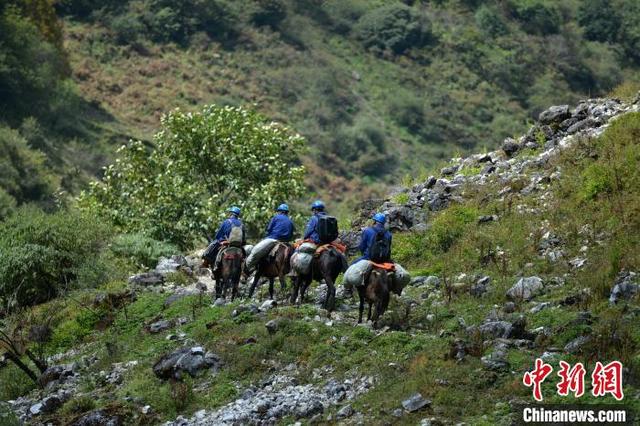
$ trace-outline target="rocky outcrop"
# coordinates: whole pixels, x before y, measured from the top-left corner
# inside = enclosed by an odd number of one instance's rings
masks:
[[[183,348],[163,356],[154,364],[153,369],[154,374],[159,378],[164,379],[172,379],[181,380],[185,373],[195,378],[201,370],[208,369],[212,369],[216,370],[221,366],[221,362],[218,356],[210,352],[206,352],[200,345],[195,347]]]
[[[639,110],[639,103],[627,104],[615,99],[589,99],[580,102],[573,110],[568,105],[554,106],[541,113],[538,120],[526,134],[517,139],[507,138],[499,150],[467,157],[451,159],[450,165],[441,170],[440,176],[430,176],[424,181],[409,187],[395,189],[395,195],[383,200],[368,200],[357,207],[357,215],[352,224],[353,229],[341,235],[343,241],[353,253],[359,242],[360,232],[374,212],[383,211],[388,215],[390,231],[426,231],[428,227],[427,221],[430,212],[440,211],[453,203],[463,200],[465,185],[483,185],[490,177],[504,184],[504,190],[496,194],[496,198],[515,193],[526,195],[543,190],[557,175],[546,173],[543,168],[559,151],[569,146],[576,136],[595,137],[602,133],[611,119],[627,112]],[[508,183],[520,180],[525,181],[525,185],[518,189],[511,188]],[[516,154],[525,151],[531,155],[521,156]],[[399,203],[400,198],[408,200]]]

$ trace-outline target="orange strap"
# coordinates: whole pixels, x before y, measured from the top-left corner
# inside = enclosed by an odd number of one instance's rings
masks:
[[[395,264],[390,262],[383,263],[381,264],[370,261],[370,262],[373,266],[377,268],[382,269],[389,271],[395,271]]]
[[[333,242],[319,246],[317,250],[316,251],[316,255],[318,255],[329,248],[330,247],[332,247],[344,254],[346,251],[347,247],[344,245],[335,241],[333,241]]]

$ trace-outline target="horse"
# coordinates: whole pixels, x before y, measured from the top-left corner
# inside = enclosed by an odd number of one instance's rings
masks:
[[[278,242],[275,247],[271,250],[269,254],[260,260],[257,266],[256,271],[249,293],[248,298],[252,297],[261,277],[265,277],[269,279],[269,291],[270,299],[274,301],[274,279],[278,277],[283,293],[286,287],[285,275],[290,271],[289,254],[291,249],[286,243]]]
[[[320,281],[324,279],[328,287],[326,296],[322,306],[328,311],[332,311],[335,306],[335,281],[339,274],[346,270],[346,265],[342,254],[334,246],[329,246],[318,255],[314,255],[309,273],[305,275],[297,275],[293,281],[293,291],[291,297],[291,303],[294,304],[298,301],[298,294],[300,294],[300,299],[298,303],[303,303],[307,289],[313,280]]]
[[[390,290],[394,290],[391,274],[386,270],[378,268],[374,268],[368,275],[365,280],[365,284],[357,287],[359,298],[359,315],[358,324],[362,323],[362,319],[365,300],[369,306],[367,320],[373,320],[375,327],[380,316],[384,314],[388,306],[390,298]],[[375,303],[375,311],[372,319],[372,307]]]
[[[241,276],[244,256],[243,248],[230,246],[221,249],[220,257],[221,255],[220,265],[214,273],[216,298],[226,298],[227,289],[232,288],[232,302],[238,295],[238,289]]]

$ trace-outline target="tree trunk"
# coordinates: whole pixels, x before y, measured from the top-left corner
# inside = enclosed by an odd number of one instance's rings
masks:
[[[26,374],[27,374],[35,384],[39,385],[38,377],[27,365],[22,362],[18,356],[11,352],[6,352],[5,357],[10,360],[19,368]]]

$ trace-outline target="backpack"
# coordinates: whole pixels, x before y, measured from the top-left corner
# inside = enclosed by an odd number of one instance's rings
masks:
[[[227,239],[227,242],[228,240],[230,246],[232,246],[239,247],[243,245],[243,230],[242,226],[233,226]]]
[[[317,229],[318,233],[321,243],[329,243],[337,239],[339,234],[338,229],[338,223],[336,218],[328,215],[322,215],[324,216],[319,216]]]
[[[378,231],[375,236],[369,248],[369,257],[371,261],[378,263],[382,263],[390,261],[391,251],[390,242],[385,236],[386,231]]]

